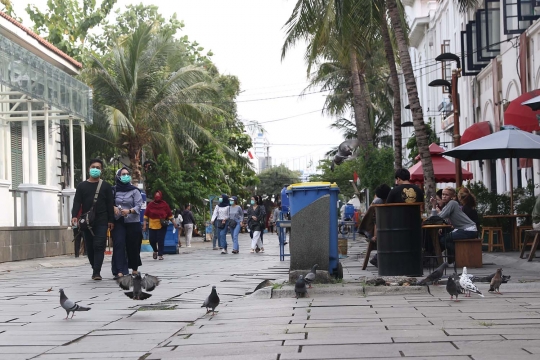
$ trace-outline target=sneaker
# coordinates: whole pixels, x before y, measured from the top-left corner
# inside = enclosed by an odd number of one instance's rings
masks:
[[[102,280],[102,276],[101,278],[100,274],[95,274],[93,275],[92,276],[92,280],[96,280],[97,281]]]
[[[261,247],[260,252],[263,253],[264,253],[264,247]]]
[[[190,246],[192,245],[187,245],[188,248],[192,247]]]
[[[255,250],[253,249],[251,249],[250,253],[255,253]]]
[[[220,250],[216,247],[214,247],[213,250]]]
[[[223,249],[221,252],[221,254],[228,254],[227,249]]]
[[[234,254],[238,254],[240,252],[237,250],[232,250],[233,255]]]

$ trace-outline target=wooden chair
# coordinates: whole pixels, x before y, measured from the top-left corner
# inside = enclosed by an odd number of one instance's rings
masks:
[[[526,246],[531,245],[531,250],[528,259],[528,261],[533,261],[531,260],[535,257],[535,253],[539,243],[540,239],[540,230],[526,230],[525,233],[525,237],[522,249],[520,254],[520,258],[523,258],[524,252],[525,252]],[[530,240],[528,239],[533,239],[532,243],[528,242]]]
[[[523,249],[526,238],[526,232],[524,235],[524,231],[529,230],[533,230],[532,225],[520,225],[522,226],[517,226],[517,236],[519,243],[519,249],[521,250]]]
[[[455,265],[459,268],[463,267],[478,268],[482,268],[482,245],[483,239],[478,238],[476,239],[458,239],[454,240],[455,248]]]
[[[485,232],[489,233],[488,234],[488,252],[493,252],[494,247],[495,248],[502,248],[502,251],[505,252],[504,240],[503,235],[502,227],[483,227],[482,229],[482,233],[481,238],[483,241]],[[494,234],[498,235],[497,236],[497,243],[494,242]]]

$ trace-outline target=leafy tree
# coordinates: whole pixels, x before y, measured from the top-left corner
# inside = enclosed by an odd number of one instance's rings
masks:
[[[117,0],[103,0],[98,8],[95,0],[83,0],[81,8],[79,0],[47,0],[47,10],[41,11],[36,6],[30,4],[26,7],[26,11],[34,24],[33,30],[37,33],[45,37],[45,39],[67,54],[79,61],[83,61],[85,43],[91,29],[99,25],[109,14]]]
[[[415,160],[419,153],[418,151],[418,147],[416,133],[413,133],[407,142],[406,146],[410,151],[409,155],[409,159],[415,164],[416,160]],[[428,136],[428,141],[430,145],[435,142],[436,144],[440,144],[440,139],[433,130],[431,124],[431,119],[430,122],[425,124],[426,132]]]
[[[274,167],[266,169],[259,174],[258,177],[260,181],[257,191],[260,194],[272,195],[273,194],[279,194],[281,191],[284,185],[288,185],[299,182],[300,174],[298,171],[293,171],[287,168],[285,165],[281,164],[281,165]]]

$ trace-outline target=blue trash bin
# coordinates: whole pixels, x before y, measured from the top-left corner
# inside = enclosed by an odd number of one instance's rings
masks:
[[[162,251],[166,254],[177,254],[178,252],[178,232],[173,232],[174,227],[171,223],[167,229],[164,242],[164,251]]]
[[[329,253],[329,268],[328,270],[330,274],[340,276],[339,271],[338,235],[338,198],[339,188],[335,183],[325,182],[309,182],[305,183],[299,183],[290,185],[287,189],[286,193],[288,197],[291,217],[310,204],[325,195],[330,195],[330,216],[328,220],[330,224]]]
[[[354,220],[354,211],[355,213],[354,205],[352,204],[346,204],[344,214],[343,220]]]
[[[290,205],[289,199],[287,193],[287,187],[283,187],[283,188],[281,191],[281,211],[285,214],[289,213],[289,203]]]

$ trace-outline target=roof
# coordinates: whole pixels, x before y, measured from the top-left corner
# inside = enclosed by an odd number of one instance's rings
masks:
[[[38,41],[42,45],[66,60],[76,67],[82,70],[82,64],[65,53],[44,39],[28,28],[23,25],[19,22],[10,16],[0,11],[0,17],[4,18],[19,28],[24,31],[30,36]]]

